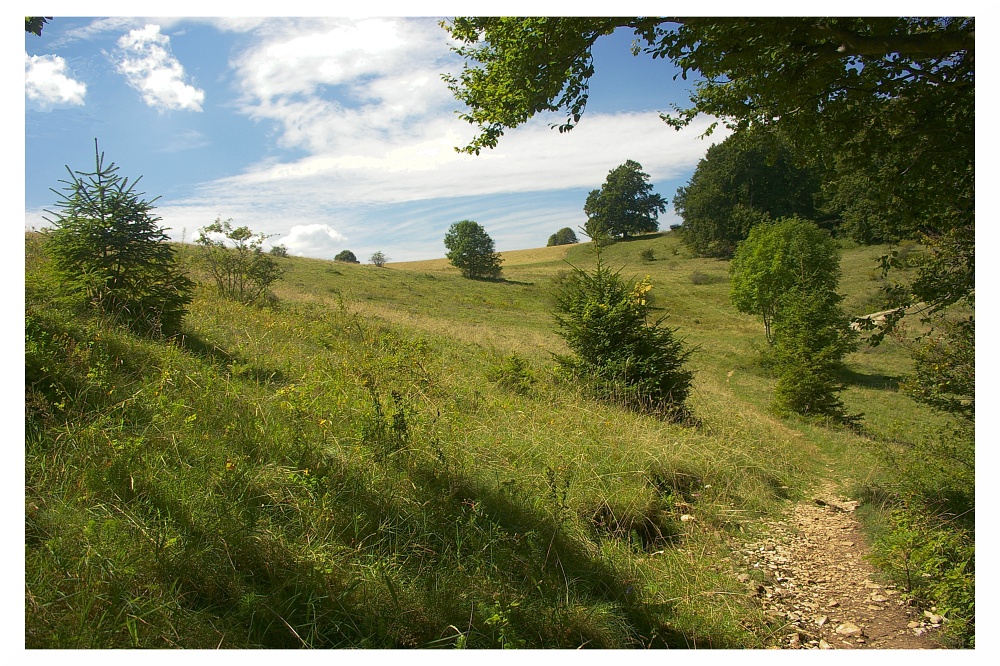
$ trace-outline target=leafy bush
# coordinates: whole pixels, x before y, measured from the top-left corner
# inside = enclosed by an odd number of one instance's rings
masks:
[[[655,251],[651,248],[645,248],[639,252],[639,258],[643,261],[647,262],[651,262],[656,260]]]
[[[648,277],[630,286],[617,272],[609,270],[598,255],[597,267],[590,273],[574,268],[574,272],[556,295],[556,323],[574,356],[556,355],[556,361],[573,376],[587,381],[600,396],[638,410],[662,414],[670,418],[683,417],[686,412],[684,405],[693,375],[683,367],[690,354],[674,336],[676,330],[660,326],[662,319],[649,323],[649,304],[646,297],[651,288]]]
[[[270,253],[272,256],[281,258],[288,257],[288,250],[286,246],[282,244],[278,244],[271,248]]]
[[[251,304],[263,298],[272,284],[278,280],[284,272],[273,258],[263,253],[262,245],[267,236],[261,233],[254,234],[247,226],[232,228],[232,219],[224,221],[217,219],[214,223],[201,229],[197,243],[202,249],[202,257],[220,292],[224,297],[245,304]],[[213,235],[224,237],[217,240]],[[227,240],[232,246],[227,245]]]
[[[776,312],[774,326],[775,341],[771,350],[778,377],[774,398],[779,409],[790,410],[803,415],[822,415],[848,421],[855,419],[845,414],[843,404],[837,395],[843,388],[836,376],[842,368],[844,355],[856,347],[856,338],[849,326],[849,320],[839,307],[840,297],[832,292],[813,292],[794,289],[781,298]]]
[[[341,251],[334,257],[334,261],[339,262],[348,263],[352,263],[356,264],[360,263],[353,252],[345,249]]]
[[[936,613],[946,618],[948,633],[969,647],[975,647],[975,544],[970,534],[939,518],[916,515],[912,511],[896,510],[891,513],[889,530],[873,543],[870,558],[873,563],[885,570],[904,587],[904,596],[935,607]]]
[[[384,267],[388,260],[388,258],[381,251],[377,251],[371,255],[368,262],[378,267]]]
[[[975,419],[975,321],[972,316],[962,320],[945,323],[942,330],[929,337],[913,350],[915,372],[904,381],[903,390],[916,400],[940,411],[958,416],[973,424]]]
[[[481,225],[473,221],[465,220],[452,224],[444,239],[445,246],[448,250],[446,256],[455,267],[459,268],[464,277],[473,279],[480,278],[496,278],[500,277],[502,259],[494,250],[494,242]]]
[[[166,234],[157,224],[161,219],[151,215],[153,201],[143,199],[144,194],[133,191],[139,179],[132,183],[120,176],[114,162],[106,166],[95,141],[95,172],[74,171],[66,167],[70,175],[60,201],[56,205],[60,210],[54,213],[53,229],[47,232],[46,249],[70,291],[85,297],[92,306],[117,318],[137,332],[152,335],[177,333],[194,285],[180,270]]]
[[[519,394],[525,394],[529,392],[531,385],[535,382],[535,378],[528,362],[516,354],[503,357],[487,370],[487,378],[496,383],[501,387]]]

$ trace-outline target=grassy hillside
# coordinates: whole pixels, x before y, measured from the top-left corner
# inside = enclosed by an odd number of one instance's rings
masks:
[[[501,281],[468,281],[442,260],[371,266],[298,258],[281,259],[286,271],[267,307],[253,308],[222,301],[206,286],[199,287],[185,321],[183,338],[170,344],[139,339],[59,297],[38,235],[26,238],[26,646],[31,647],[763,647],[777,628],[736,575],[747,572],[729,552],[830,469],[870,500],[900,495],[897,454],[931,441],[947,422],[898,392],[898,379],[910,367],[907,352],[893,341],[850,355],[844,403],[866,416],[861,431],[775,415],[768,409],[773,381],[759,360],[763,326],[729,306],[726,262],[690,257],[671,233],[612,245],[604,259],[627,277],[651,276],[655,303],[694,352],[689,365],[696,372],[690,404],[698,426],[674,425],[596,402],[553,372],[552,354],[566,351],[552,324],[551,292],[571,264],[585,269],[595,261],[586,244],[506,253]],[[879,310],[876,248],[855,248],[843,255],[845,305],[854,315]],[[181,257],[198,277],[192,247],[182,247]]]

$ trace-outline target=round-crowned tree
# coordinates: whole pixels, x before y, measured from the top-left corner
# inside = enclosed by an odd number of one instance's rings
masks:
[[[549,237],[547,244],[547,246],[554,246],[577,243],[578,239],[574,231],[568,227],[564,227]]]
[[[355,254],[351,251],[346,249],[341,251],[334,257],[334,261],[338,262],[347,263],[359,263],[359,262]]]
[[[849,325],[849,320],[838,305],[842,299],[835,291],[840,273],[838,247],[829,235],[813,223],[796,218],[788,218],[751,228],[748,238],[738,246],[731,264],[731,297],[738,310],[763,317],[767,338],[772,344],[769,350],[778,379],[775,391],[775,403],[781,409],[808,415],[821,415],[852,422],[856,417],[847,414],[837,394],[843,388],[837,377],[844,356],[855,348],[855,336]]]
[[[758,315],[762,318],[768,342],[773,342],[772,323],[784,294],[794,288],[810,293],[834,291],[840,278],[839,255],[836,244],[829,234],[813,223],[796,217],[791,217],[753,227],[746,239],[739,244],[730,265],[731,287],[731,301],[741,313]]]
[[[585,203],[584,210],[588,218],[585,225],[586,233],[592,238],[603,235],[613,239],[622,238],[626,239],[633,235],[658,230],[658,214],[666,211],[666,202],[659,194],[653,193],[648,174],[643,172],[641,164],[629,159],[623,164],[609,172],[605,182],[601,189],[591,191]]]
[[[787,142],[775,134],[757,130],[732,135],[724,141],[709,148],[686,186],[679,188],[673,200],[675,210],[683,220],[683,241],[698,254],[704,256],[731,257],[738,243],[747,238],[751,229],[771,220],[794,215],[814,220],[816,212],[814,200],[819,191],[819,180],[812,170],[798,165]]]
[[[471,220],[463,220],[452,225],[444,238],[444,243],[448,251],[446,256],[455,267],[459,268],[463,276],[470,279],[487,278],[498,278],[501,273],[502,258],[495,251],[494,242],[481,225]]]

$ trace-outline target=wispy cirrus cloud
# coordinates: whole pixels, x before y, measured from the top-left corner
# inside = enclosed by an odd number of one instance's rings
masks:
[[[66,60],[60,56],[50,55],[30,56],[25,52],[25,93],[29,100],[35,102],[42,108],[49,108],[64,105],[84,105],[87,88],[86,84],[76,80],[70,75]]]
[[[479,196],[601,186],[609,170],[630,159],[638,161],[655,181],[675,178],[698,162],[710,143],[699,138],[711,119],[700,120],[681,133],[669,130],[654,111],[649,113],[592,115],[571,132],[564,135],[550,129],[544,121],[533,121],[509,134],[497,149],[475,156],[456,153],[453,147],[466,141],[468,135],[448,119],[431,119],[406,142],[384,144],[360,136],[341,153],[316,154],[293,161],[261,165],[240,175],[206,184],[202,191],[207,196],[219,198],[237,197],[244,200],[272,196],[277,191],[290,198],[303,198],[311,192],[322,192],[321,196],[344,203],[362,204],[413,201],[460,196]],[[711,140],[721,140],[725,134],[718,129]]]
[[[242,175],[208,185],[203,192],[221,196],[246,189],[248,196],[270,196],[273,187],[287,195],[329,197],[344,203],[398,202],[443,197],[551,190],[600,185],[609,170],[629,159],[638,160],[654,180],[671,178],[698,162],[708,145],[696,139],[710,121],[681,132],[669,132],[656,113],[591,114],[572,132],[563,135],[549,129],[550,119],[540,118],[510,132],[498,148],[475,157],[455,152],[454,147],[468,143],[476,131],[454,113],[459,105],[441,79],[441,73],[462,67],[447,35],[432,19],[282,19],[257,26],[258,39],[231,60],[241,92],[241,111],[257,121],[273,123],[280,145],[306,156],[249,166]]]
[[[195,150],[211,145],[209,138],[202,132],[192,129],[185,129],[177,132],[169,143],[160,148],[158,152],[165,153],[174,153]]]
[[[144,102],[149,106],[163,110],[175,109],[201,111],[205,95],[204,91],[185,82],[184,66],[171,54],[169,36],[161,34],[159,25],[148,24],[142,28],[132,30],[118,40],[116,50],[112,55],[117,71],[124,75],[129,85],[141,93]]]
[[[88,21],[84,24],[61,33],[52,39],[51,48],[58,48],[64,47],[75,42],[92,40],[108,33],[120,33],[127,30],[144,25],[148,22],[134,17],[107,17]]]

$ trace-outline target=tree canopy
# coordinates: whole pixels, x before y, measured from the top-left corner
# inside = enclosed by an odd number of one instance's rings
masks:
[[[570,227],[565,227],[560,229],[549,237],[547,244],[547,246],[554,246],[577,243],[578,239],[574,231]]]
[[[813,220],[816,215],[815,198],[820,189],[819,179],[812,170],[798,165],[787,143],[771,133],[749,131],[732,135],[724,141],[709,148],[705,156],[699,163],[687,186],[679,188],[673,200],[676,211],[683,220],[683,241],[700,255],[726,257],[731,256],[738,242],[746,238],[751,228],[761,222],[794,215]]]
[[[346,249],[339,252],[334,258],[334,262],[353,263],[355,264],[360,263],[356,256],[352,251]]]
[[[838,247],[829,234],[813,223],[792,217],[753,227],[747,239],[740,244],[730,264],[732,302],[740,312],[757,315],[762,318],[768,340],[773,341],[771,326],[783,296],[794,288],[807,293],[825,293],[834,291],[840,276]]]
[[[640,164],[632,159],[610,171],[602,188],[593,190],[589,193],[584,208],[588,218],[585,229],[592,238],[603,236],[614,238],[627,238],[632,235],[658,230],[658,214],[666,210],[666,201],[658,194],[653,193],[648,174],[644,173]]]
[[[45,24],[51,21],[52,17],[25,17],[25,31],[40,37]]]
[[[640,17],[613,18],[477,17],[454,19],[443,27],[462,44],[454,48],[467,62],[461,74],[444,76],[456,98],[468,107],[462,117],[478,128],[478,134],[461,150],[472,154],[496,146],[503,133],[542,111],[565,112],[559,131],[571,130],[584,114],[593,68],[592,48],[596,40],[620,27],[634,30],[633,52],[670,60],[680,68],[682,78],[694,77],[689,106],[662,116],[667,123],[680,129],[704,112],[740,133],[754,127],[773,127],[789,140],[799,159],[823,169],[825,182],[866,182],[864,197],[884,213],[886,223],[908,237],[946,240],[934,260],[921,270],[928,275],[971,271],[974,263],[974,87],[975,19],[926,17],[686,18]],[[971,290],[942,296],[916,285],[913,296],[942,305],[973,295]],[[972,279],[963,278],[951,281],[971,287]]]
[[[472,220],[464,220],[451,225],[444,239],[444,243],[448,251],[446,256],[455,267],[459,268],[465,278],[496,278],[500,276],[502,259],[494,250],[494,242],[482,226]]]

